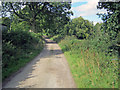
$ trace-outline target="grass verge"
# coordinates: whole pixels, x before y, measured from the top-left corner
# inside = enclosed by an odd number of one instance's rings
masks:
[[[7,67],[8,68],[3,68],[2,79],[4,80],[8,77],[10,76],[17,71],[22,67],[24,66],[33,59],[41,52],[43,48],[39,48],[39,49],[30,50],[32,51],[28,54],[21,54],[20,58],[16,61],[14,62],[16,63],[10,62]]]
[[[72,37],[67,37],[69,38],[66,38],[59,43],[59,45],[64,53],[66,58],[68,62],[74,79],[76,83],[78,88],[118,88],[118,61],[116,60],[111,60],[116,58],[118,57],[114,55],[110,56],[106,56],[104,52],[97,52],[99,51],[91,48],[85,48],[87,47],[83,46],[85,42],[81,40],[81,41],[74,38],[72,40]]]

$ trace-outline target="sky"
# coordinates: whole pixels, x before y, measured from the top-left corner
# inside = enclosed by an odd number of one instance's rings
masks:
[[[83,18],[89,20],[89,21],[93,21],[94,25],[98,22],[102,22],[101,17],[100,19],[98,15],[95,14],[100,13],[104,13],[107,11],[105,10],[99,10],[97,9],[98,1],[100,0],[72,0],[72,6],[71,10],[73,11],[74,15],[70,17],[73,18],[71,19],[76,18],[82,16]]]

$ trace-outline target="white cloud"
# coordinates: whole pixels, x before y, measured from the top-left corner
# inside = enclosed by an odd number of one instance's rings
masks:
[[[104,13],[107,11],[103,9],[104,10],[101,10],[97,9],[98,1],[100,0],[85,0],[89,2],[86,4],[84,4],[80,6],[76,7],[72,7],[71,10],[76,12],[80,14],[80,16],[84,16],[95,15],[100,12],[100,13]],[[82,0],[78,0],[79,1],[84,1]],[[75,3],[76,0],[74,1]]]
[[[1,0],[0,2],[0,7],[1,5]]]
[[[101,22],[103,20],[97,19],[97,18],[96,14],[99,13],[106,13],[106,10],[102,9],[102,10],[97,9],[98,1],[100,0],[72,0],[72,5],[73,3],[82,2],[87,2],[87,3],[76,7],[72,7],[71,10],[72,10],[74,14],[75,15],[71,16],[72,19],[80,16],[84,17],[88,17],[89,18],[85,18],[87,19],[94,22],[94,26],[97,22]],[[94,17],[89,17],[92,16]]]
[[[80,6],[76,7],[72,7],[72,10],[77,12],[80,13],[80,16],[86,16],[96,14],[97,10],[97,5],[99,0],[88,0],[88,3],[86,4],[84,4]],[[79,1],[80,1],[81,0],[79,0]]]

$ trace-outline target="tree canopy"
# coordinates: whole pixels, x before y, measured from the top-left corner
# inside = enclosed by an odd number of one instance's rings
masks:
[[[65,33],[69,35],[74,35],[78,38],[81,39],[85,39],[89,37],[90,34],[91,36],[91,32],[93,27],[92,23],[87,20],[84,20],[80,15],[80,17],[72,19],[71,23],[70,21],[66,26],[65,24],[64,30],[65,28]]]
[[[98,14],[102,19],[104,22],[104,26],[105,30],[104,28],[105,32],[109,32],[108,33],[111,37],[111,39],[115,39],[118,35],[118,34],[120,31],[120,23],[119,25],[120,21],[120,2],[99,2],[97,8],[100,9],[106,9],[107,11],[107,13],[102,14],[100,13]]]
[[[55,17],[59,17],[62,20],[66,20],[64,19],[68,20],[69,16],[73,13],[70,11],[71,5],[71,3],[69,2],[49,2],[51,3],[47,2],[4,2],[6,3],[2,3],[3,11],[2,10],[2,15],[3,17],[6,16],[6,12],[10,12],[12,14],[18,15],[17,16],[25,21],[29,22],[30,26],[32,26],[31,29],[35,32],[36,29],[38,25],[36,24],[37,22],[38,21],[44,18],[43,14],[44,15],[47,17],[47,22],[51,22],[52,25],[52,22]]]

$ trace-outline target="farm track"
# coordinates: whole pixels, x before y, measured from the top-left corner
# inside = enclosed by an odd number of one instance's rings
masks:
[[[68,64],[63,52],[61,50],[57,43],[56,43],[51,40],[47,38],[45,38],[46,42],[45,46],[43,50],[37,57],[27,64],[24,68],[20,69],[16,75],[14,75],[14,77],[9,78],[9,82],[8,80],[3,87],[4,88],[76,88],[76,86],[71,74]]]

